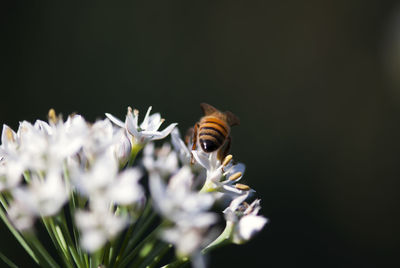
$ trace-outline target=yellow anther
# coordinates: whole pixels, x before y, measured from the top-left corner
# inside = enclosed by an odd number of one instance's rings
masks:
[[[164,118],[161,118],[160,123],[162,123],[166,120]]]
[[[237,183],[236,185],[235,183],[235,187],[240,190],[247,191],[251,189],[249,186],[242,184]]]
[[[228,178],[228,180],[233,181],[234,181],[241,177],[242,176],[242,172],[237,172],[233,174]]]
[[[6,137],[8,141],[10,141],[14,142],[15,140],[14,141],[14,136],[12,130],[10,128],[6,128]]]
[[[227,166],[229,164],[233,157],[230,153],[229,155],[226,156],[223,161],[222,166]]]
[[[49,122],[56,123],[57,121],[57,116],[55,110],[52,108],[51,108],[48,113]]]
[[[138,116],[139,114],[139,110],[135,109],[134,108],[134,112],[133,110],[135,116]]]

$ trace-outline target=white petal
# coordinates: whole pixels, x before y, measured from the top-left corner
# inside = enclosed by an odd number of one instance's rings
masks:
[[[122,128],[125,128],[125,123],[123,122],[119,119],[112,115],[108,113],[105,113],[105,114],[113,123]]]
[[[244,194],[237,197],[232,201],[229,207],[230,209],[234,211],[238,208],[241,203],[242,203],[248,198],[249,194],[247,191],[245,194],[244,192]]]
[[[170,181],[168,185],[168,189],[172,191],[190,191],[193,181],[192,182],[193,176],[193,175],[189,167],[185,166],[178,171],[179,172],[172,177],[171,177]]]
[[[158,131],[149,131],[145,130],[140,133],[145,136],[152,140],[159,140],[164,138],[169,135],[174,128],[177,124],[178,123],[172,123],[166,128],[160,132]]]
[[[154,113],[156,114],[152,114],[149,118],[149,121],[147,127],[144,129],[148,130],[152,130],[157,131],[162,123],[164,121],[162,120],[161,119],[161,115],[158,113]]]
[[[109,189],[110,198],[119,204],[127,205],[132,204],[141,200],[144,196],[144,192],[141,186],[138,182],[139,178],[141,177],[142,173],[139,169],[129,169],[122,172],[116,180],[115,184]]]
[[[84,249],[90,252],[94,252],[95,251],[105,244],[105,243],[107,239],[106,237],[101,231],[93,229],[88,231],[84,232],[81,239],[81,244]]]
[[[135,119],[132,114],[133,113],[128,113],[127,118],[125,124],[125,126],[128,132],[132,135],[137,139],[141,136],[140,135],[137,128],[137,118],[135,115]]]
[[[208,156],[204,153],[199,151],[193,150],[192,152],[193,156],[199,164],[205,168],[206,170],[210,170],[211,168],[210,162]]]
[[[150,106],[147,111],[144,119],[140,126],[141,128],[145,130],[146,129],[148,128],[149,122],[149,115],[151,111],[152,107],[153,106]]]
[[[240,236],[246,241],[250,240],[253,236],[261,230],[267,222],[266,218],[262,216],[252,215],[247,215],[242,218],[239,222],[239,223],[238,227]]]

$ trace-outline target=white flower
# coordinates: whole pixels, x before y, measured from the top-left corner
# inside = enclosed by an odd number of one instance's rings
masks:
[[[142,203],[145,197],[143,187],[138,183],[143,173],[137,168],[130,168],[125,170],[118,174],[115,180],[110,184],[108,189],[106,195],[109,199],[118,204],[125,205],[130,205],[138,203]]]
[[[23,171],[27,170],[44,172],[47,170],[57,170],[62,171],[64,161],[78,152],[84,143],[86,123],[81,116],[74,116],[69,118],[64,124],[61,120],[50,125],[43,121],[37,120],[34,125],[26,121],[21,122],[16,134],[8,126],[3,126],[2,143],[0,155],[6,160],[6,165],[10,165],[14,167],[13,169],[19,171],[8,175],[11,177],[18,175],[21,176]]]
[[[156,150],[155,149],[154,143],[149,143],[144,147],[143,154],[143,164],[149,172],[156,172],[161,175],[161,177],[165,178],[176,172],[178,169],[178,159],[177,154],[173,151],[168,143],[164,143],[162,147]]]
[[[195,192],[191,190],[192,186],[192,180],[193,176],[189,167],[184,166],[170,180],[167,186],[163,182],[161,176],[156,172],[150,173],[149,184],[150,182],[150,190],[154,203],[155,208],[161,215],[172,223],[174,227],[167,228],[163,231],[162,236],[166,241],[175,245],[178,256],[189,256],[197,253],[206,243],[209,240],[208,233],[210,226],[216,222],[217,218],[215,214],[208,211],[214,203],[214,198],[209,194]]]
[[[28,206],[31,205],[17,199],[15,199],[10,205],[7,212],[10,219],[13,224],[18,230],[23,231],[30,229],[34,224],[34,223],[36,216],[34,212],[31,207]]]
[[[150,115],[152,107],[150,106],[147,111],[147,112],[143,121],[139,126],[138,121],[138,117],[139,113],[137,109],[132,112],[132,110],[129,106],[128,111],[126,117],[125,122],[123,122],[109,113],[106,113],[106,116],[114,123],[118,126],[125,129],[129,135],[134,138],[134,142],[138,144],[143,145],[150,141],[162,139],[166,137],[173,129],[178,123],[171,123],[168,127],[161,131],[158,131],[161,125],[165,121],[161,117],[159,113],[157,113]]]
[[[0,191],[11,189],[15,187],[20,183],[24,169],[23,165],[22,165],[17,161],[12,161],[11,159],[7,158],[0,158]]]
[[[75,213],[75,221],[81,233],[81,239],[80,243],[84,249],[90,252],[94,252],[106,243],[110,239],[111,239],[124,229],[128,222],[126,218],[119,216],[117,216],[106,208],[102,209],[98,208],[93,210],[87,211],[80,210]]]
[[[187,165],[191,164],[191,156],[192,158],[191,151],[191,146],[190,144],[186,145],[184,141],[181,138],[178,128],[174,128],[172,132],[171,133],[171,142],[175,150],[178,154],[179,158],[181,161],[183,165]]]
[[[104,153],[109,149],[111,145],[115,143],[115,139],[113,139],[113,127],[111,123],[108,119],[103,120],[98,120],[92,125],[88,128],[88,135],[83,146],[84,157],[91,162]]]
[[[233,243],[240,244],[244,243],[248,241],[264,227],[268,220],[265,217],[257,215],[260,209],[260,200],[258,199],[254,201],[249,205],[244,202],[248,196],[248,194],[245,194],[234,199],[231,203],[229,207],[224,210],[225,217],[227,221],[227,226],[233,226],[232,241]]]
[[[115,144],[112,147],[112,151],[113,149],[114,153],[120,164],[120,166],[124,166],[128,161],[131,155],[132,147],[130,140],[127,136],[126,132],[122,129],[119,129],[114,135],[115,139],[117,140]]]
[[[132,168],[126,169],[122,172],[118,173],[118,161],[111,152],[108,152],[103,155],[94,163],[89,171],[78,169],[72,171],[73,182],[81,193],[90,198],[91,203],[94,207],[97,202],[101,207],[104,204],[109,204],[112,202],[123,205],[130,205],[143,202],[144,197],[144,191],[142,187],[139,183],[142,173],[138,168]]]
[[[200,150],[192,151],[193,156],[200,165],[206,169],[206,181],[204,185],[203,190],[209,192],[218,191],[230,195],[235,196],[244,194],[248,192],[255,192],[251,188],[246,185],[241,184],[237,183],[242,177],[245,170],[245,165],[241,163],[236,164],[232,164],[232,156],[230,155],[227,156],[222,163],[217,156],[217,152],[210,153],[206,153]]]
[[[32,176],[30,183],[26,186],[19,187],[12,190],[13,201],[10,206],[9,216],[16,226],[17,228],[24,229],[31,227],[34,217],[45,217],[54,215],[58,213],[68,199],[68,191],[62,178],[59,173],[50,171],[45,178],[41,178],[34,174]]]
[[[80,210],[75,213],[75,221],[82,235],[80,243],[84,249],[90,252],[94,252],[105,244],[109,240],[116,236],[129,222],[127,215],[118,215],[114,212],[113,205],[132,206],[135,208],[141,207],[145,200],[145,196],[143,188],[139,183],[142,173],[138,168],[128,168],[121,172],[118,171],[118,161],[112,151],[108,150],[105,153],[98,157],[92,165],[89,171],[78,169],[73,170],[72,175],[73,181],[80,193],[88,197],[89,203],[89,211]]]
[[[4,124],[3,126],[1,140],[0,150],[0,154],[4,154],[11,153],[11,152],[16,153],[18,146],[19,146],[18,137],[17,135],[11,128]]]

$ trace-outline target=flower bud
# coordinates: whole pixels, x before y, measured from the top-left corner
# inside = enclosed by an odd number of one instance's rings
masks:
[[[116,135],[118,136],[116,144],[114,146],[114,151],[115,155],[119,162],[120,166],[124,166],[127,162],[128,161],[131,154],[132,147],[131,143],[129,139],[123,130],[120,130]]]

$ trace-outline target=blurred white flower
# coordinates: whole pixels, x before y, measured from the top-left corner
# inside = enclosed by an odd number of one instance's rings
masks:
[[[171,150],[171,146],[167,143],[164,143],[162,147],[156,150],[155,149],[154,143],[149,143],[144,147],[143,154],[143,164],[149,172],[156,172],[161,175],[161,177],[165,178],[170,176],[176,172],[179,167],[177,154]]]
[[[23,231],[29,230],[34,224],[34,222],[36,218],[35,214],[29,203],[24,202],[24,200],[22,200],[14,199],[14,200],[10,205],[7,212],[10,219],[13,224],[18,230]]]
[[[139,111],[137,110],[132,111],[132,110],[129,106],[128,111],[126,116],[125,123],[107,112],[106,115],[113,123],[122,128],[126,129],[127,133],[134,138],[133,142],[138,144],[143,145],[150,141],[162,139],[166,137],[173,129],[178,123],[171,123],[168,127],[161,131],[158,131],[161,125],[165,121],[161,117],[159,113],[149,115],[152,108],[151,105],[148,109],[143,121],[139,126],[138,121]]]
[[[191,144],[187,145],[181,138],[178,128],[174,128],[172,132],[171,133],[171,142],[174,148],[174,149],[178,154],[179,158],[183,165],[190,165],[191,163]]]
[[[142,173],[138,168],[128,168],[118,174],[118,162],[113,153],[109,152],[98,158],[89,171],[78,169],[70,171],[74,184],[82,194],[90,198],[92,206],[98,203],[100,207],[104,204],[110,204],[111,202],[123,205],[130,205],[138,202],[142,202],[144,198],[144,191],[142,187],[139,183]]]
[[[10,161],[7,159],[2,158],[1,160],[0,158],[0,192],[4,190],[8,190],[13,188],[17,186],[20,182],[22,177],[22,174],[24,170],[22,165],[21,165],[16,161]]]
[[[118,216],[111,212],[106,208],[102,209],[98,208],[93,210],[87,211],[80,210],[75,213],[75,221],[81,233],[81,238],[80,243],[84,249],[90,252],[94,252],[106,243],[106,242],[114,237],[125,228],[128,223],[127,219],[123,217]]]
[[[67,202],[69,193],[62,178],[59,173],[50,171],[45,178],[41,178],[37,175],[33,174],[30,182],[27,186],[23,186],[13,189],[12,192],[13,200],[10,206],[9,216],[16,226],[16,227],[24,230],[32,226],[34,217],[45,217],[54,215],[58,213],[66,202]]]
[[[112,147],[112,151],[113,150],[115,155],[119,162],[120,166],[124,166],[128,161],[131,155],[132,147],[130,140],[127,136],[126,132],[122,129],[118,129],[114,135],[116,142]]]
[[[98,120],[92,125],[88,126],[88,134],[83,145],[83,153],[81,156],[82,161],[87,160],[91,163],[98,157],[102,155],[106,151],[110,149],[110,146],[116,142],[113,135],[113,127],[111,123],[107,118],[103,120]]]
[[[13,165],[19,172],[29,169],[35,171],[57,170],[62,171],[63,164],[66,159],[79,151],[85,140],[85,131],[86,123],[81,116],[71,116],[64,124],[61,120],[50,125],[43,121],[37,120],[34,125],[26,121],[21,122],[16,134],[11,129],[6,126],[3,127],[1,154],[9,165]]]
[[[225,217],[227,221],[227,226],[233,226],[232,241],[233,243],[240,244],[244,243],[248,241],[264,227],[268,220],[265,217],[257,215],[261,207],[260,204],[260,200],[258,199],[254,201],[249,205],[243,201],[247,200],[248,194],[243,194],[245,195],[239,196],[232,201],[229,207],[224,210]]]
[[[167,228],[163,231],[163,237],[166,241],[175,245],[178,256],[189,256],[197,253],[205,245],[205,241],[209,241],[208,232],[210,226],[216,222],[217,218],[216,214],[208,211],[214,203],[214,199],[212,195],[205,193],[201,193],[192,191],[192,183],[193,175],[188,167],[184,166],[174,175],[171,178],[167,186],[157,172],[150,173],[149,183],[151,195],[154,202],[155,209],[166,219],[173,224],[173,227]]]

